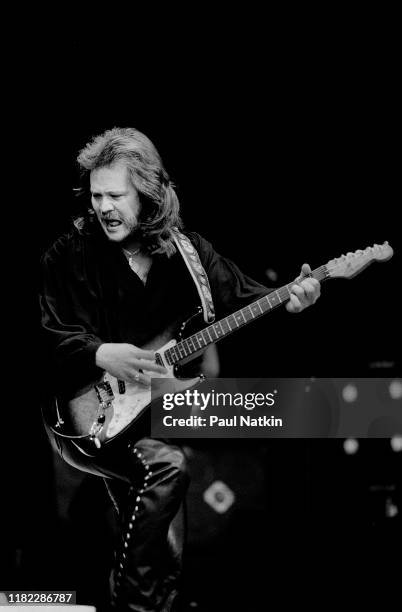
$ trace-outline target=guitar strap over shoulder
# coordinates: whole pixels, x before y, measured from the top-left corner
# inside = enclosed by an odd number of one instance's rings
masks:
[[[197,251],[188,238],[176,229],[175,230],[173,236],[174,241],[179,252],[182,256],[196,286],[201,302],[203,312],[203,316],[205,323],[210,324],[215,320],[215,311],[209,281],[204,268],[202,265]]]

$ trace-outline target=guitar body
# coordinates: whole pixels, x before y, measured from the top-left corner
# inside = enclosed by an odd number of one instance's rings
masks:
[[[98,383],[108,382],[112,390],[114,397],[109,408],[105,409],[105,423],[98,436],[102,443],[113,438],[137,420],[138,418],[151,403],[151,389],[139,384],[125,383],[125,392],[120,394],[117,379],[106,372],[104,378]],[[73,427],[75,435],[87,435],[93,424],[97,420],[99,413],[99,401],[94,385],[90,389],[77,396],[68,402],[67,407],[69,414],[69,419]],[[169,373],[165,376],[155,376],[155,373],[145,372],[153,378],[154,394],[154,399],[160,397],[158,390],[158,379],[168,378],[172,381],[168,391],[173,393],[180,392],[193,386],[200,382],[200,377],[189,379],[179,379],[175,377],[172,366],[166,366]],[[161,349],[169,348],[177,342],[173,340],[168,344]],[[167,391],[166,382],[163,387],[163,393]]]
[[[59,417],[57,426],[52,428],[54,433],[72,439],[80,448],[87,450],[90,437],[97,447],[110,442],[136,423],[139,419],[151,405],[151,388],[141,384],[125,382],[122,390],[121,384],[115,377],[106,372],[101,379],[82,389],[72,398],[57,398],[56,403]],[[142,347],[145,350],[156,351],[158,363],[166,368],[168,373],[164,376],[153,372],[143,371],[152,379],[153,401],[157,400],[164,392],[177,393],[197,385],[202,379],[202,375],[180,378],[180,367],[167,364],[165,357],[165,351],[177,345],[177,340],[172,338],[172,330],[178,326],[175,324],[151,342]],[[194,316],[190,317],[189,321],[199,317],[199,309]],[[163,388],[158,389],[158,380],[163,381]],[[181,326],[181,334],[187,326],[188,321]],[[98,422],[102,414],[102,423]],[[107,389],[106,395],[103,389]],[[93,442],[89,445],[94,447]]]

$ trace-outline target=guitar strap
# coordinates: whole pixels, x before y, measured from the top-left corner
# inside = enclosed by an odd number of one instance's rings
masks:
[[[215,311],[209,281],[204,268],[201,263],[198,253],[188,238],[175,228],[173,235],[174,241],[179,252],[182,256],[196,286],[201,302],[203,312],[203,316],[205,323],[210,324],[215,320]]]

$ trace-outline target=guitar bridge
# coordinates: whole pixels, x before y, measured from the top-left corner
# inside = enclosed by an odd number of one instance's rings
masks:
[[[106,380],[101,383],[95,386],[95,390],[100,404],[104,404],[106,406],[110,406],[115,397],[113,391],[109,382]]]

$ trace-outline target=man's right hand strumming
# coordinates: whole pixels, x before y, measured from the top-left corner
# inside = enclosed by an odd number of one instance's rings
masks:
[[[146,386],[150,386],[151,382],[151,377],[143,371],[154,372],[157,374],[165,375],[169,372],[164,367],[160,366],[155,363],[155,351],[143,350],[131,344],[125,343],[105,343],[100,346],[96,353],[96,365],[118,379],[131,383],[140,383]]]

